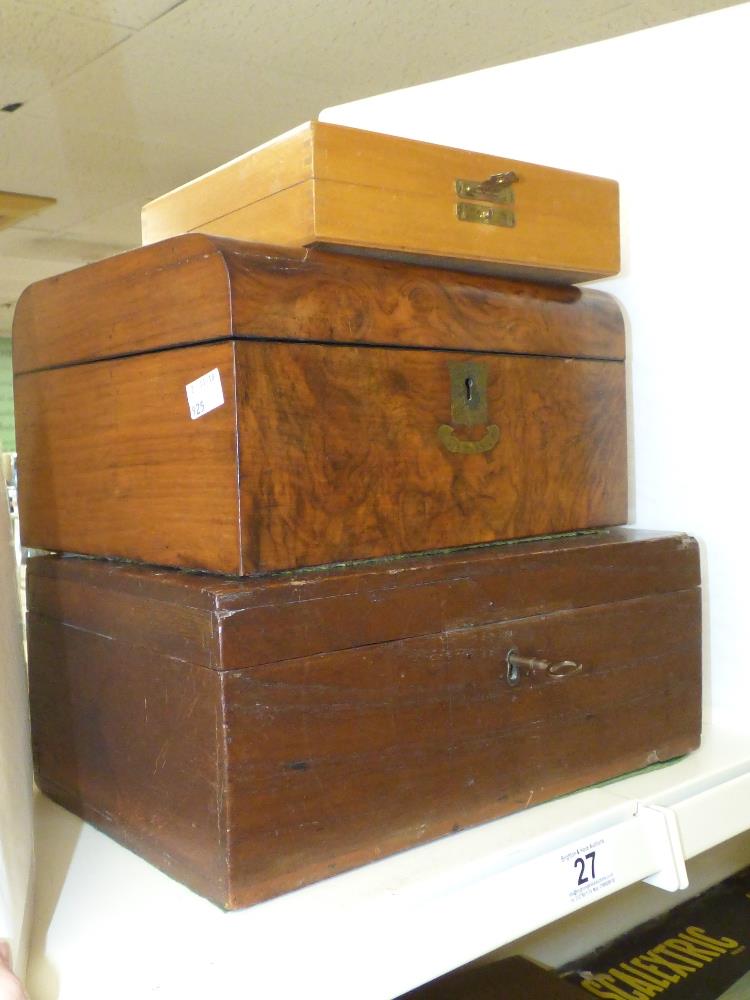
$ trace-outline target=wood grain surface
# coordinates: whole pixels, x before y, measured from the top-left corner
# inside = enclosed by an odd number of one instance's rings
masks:
[[[13,367],[16,374],[100,358],[138,353],[178,343],[198,342],[232,335],[229,290],[223,257],[205,236],[191,236],[128,252],[32,284],[23,292],[16,306],[13,323]],[[16,417],[22,420],[26,414],[21,410]]]
[[[114,364],[102,362],[24,375],[15,379],[16,430],[19,461],[19,515],[24,521],[24,544],[38,548],[125,557],[172,565],[203,565],[239,572],[239,512],[237,481],[233,343],[227,342],[180,351],[154,353],[122,359]],[[225,404],[197,420],[191,420],[184,386],[217,366],[225,391]]]
[[[136,645],[138,625],[126,643],[28,613],[29,656],[34,668],[30,675],[30,695],[34,720],[32,740],[36,771],[48,795],[103,830],[117,830],[118,840],[204,895],[215,898],[228,892],[224,827],[222,759],[219,750],[222,732],[221,678],[213,672]]]
[[[627,521],[627,486],[624,366],[621,362],[358,347],[237,340],[20,375],[15,380],[22,544],[35,548],[129,558],[152,563],[244,574],[612,525]],[[438,427],[451,424],[450,364],[464,357],[480,361],[488,372],[488,423],[499,427],[499,444],[483,454],[451,454],[438,440]],[[216,367],[220,373],[226,403],[198,419],[190,418],[184,386]],[[456,428],[458,438],[481,437],[486,427]]]
[[[698,545],[690,536],[616,528],[573,536],[486,546],[250,578],[218,577],[202,573],[155,569],[140,564],[56,556],[31,559],[27,574],[28,601],[40,615],[127,642],[135,630],[148,648],[222,672],[365,645],[387,642],[494,622],[635,599],[644,594],[662,594],[698,587],[700,580]]]
[[[683,536],[664,538],[617,533],[614,540],[570,538],[464,553],[464,577],[475,581],[478,625],[461,590],[454,554],[432,557],[396,582],[408,609],[394,628],[397,603],[378,605],[377,594],[388,594],[391,563],[312,573],[331,593],[309,653],[261,663],[253,648],[264,628],[282,639],[288,621],[238,614],[241,608],[262,610],[261,581],[242,591],[240,581],[139,567],[115,567],[103,560],[41,558],[29,562],[29,653],[34,754],[41,789],[223,907],[244,906],[431,839],[697,747],[700,733],[700,595],[697,545]],[[507,686],[504,656],[512,646],[531,656],[580,661],[582,672],[561,680],[542,675]],[[292,605],[292,588],[301,589],[300,619],[310,633],[316,632],[315,596],[306,597],[299,578],[275,577],[266,582],[269,607]],[[462,615],[429,618],[436,600],[419,581],[419,573],[443,574],[443,605],[457,592]],[[363,625],[362,639],[338,643],[329,626],[336,604],[341,616]],[[544,606],[548,563],[562,567],[567,585]],[[366,618],[380,620],[382,636],[397,635],[422,606],[422,625],[405,637],[378,641]],[[348,597],[371,575],[367,606],[355,611]],[[235,618],[239,625],[230,643],[221,626]],[[198,664],[190,657],[201,644],[213,651]],[[241,641],[248,653],[247,665],[236,666]],[[492,612],[492,597],[506,594]],[[590,575],[600,582],[598,601]],[[520,596],[509,597],[514,579]]]
[[[221,176],[213,183],[205,184],[192,181],[149,202],[142,210],[143,244],[149,244],[184,233],[193,228],[192,221],[198,216],[206,223],[250,202],[266,200],[269,196],[293,187],[309,179],[312,171],[313,144],[311,126],[307,123],[254,150],[254,157],[240,156],[218,168]]]
[[[320,345],[237,343],[239,444],[243,542],[242,572],[264,571],[619,524],[627,520],[627,489],[624,367],[622,363],[497,355],[475,355],[487,368],[488,423],[499,427],[499,444],[480,454],[451,454],[438,441],[438,427],[451,424],[450,364],[464,356],[437,352],[341,347],[334,353]],[[487,428],[455,428],[458,438],[480,438]]]
[[[617,301],[603,292],[566,287],[552,287],[329,253],[213,238],[198,234],[178,237],[34,283],[20,297],[13,321],[14,374],[180,345],[237,337],[474,350],[622,360],[624,356],[624,322]]]
[[[186,232],[199,232],[216,237],[227,237],[241,241],[257,239],[291,249],[308,247],[314,243],[316,238],[315,217],[315,189],[313,180],[307,180],[292,187],[285,188],[273,196],[244,206],[226,216],[207,222],[194,229],[185,229]]]
[[[303,659],[277,665],[227,674],[225,713],[232,739],[227,747],[230,829],[228,849],[235,871],[251,866],[260,853],[268,857],[264,872],[248,887],[233,879],[233,899],[239,906],[328,875],[545,800],[561,793],[683,753],[698,746],[700,653],[695,624],[700,610],[696,591],[586,609],[326,655],[324,677],[318,672],[319,662]],[[549,680],[510,690],[505,681],[504,655],[512,646],[554,660],[571,658],[584,664],[584,672],[563,681]],[[310,859],[314,844],[326,841],[326,858]],[[311,784],[324,790],[325,808],[316,803]],[[263,818],[271,813],[275,820],[270,829]],[[299,873],[290,887],[290,868]],[[252,794],[253,809],[242,807]],[[275,847],[284,841],[283,856]]]
[[[225,259],[231,288],[234,329],[243,336],[262,334],[268,338],[479,351],[623,360],[625,355],[624,319],[617,300],[602,291],[564,286],[551,286],[327,252],[323,250],[297,251],[217,240]]]
[[[618,186],[614,181],[493,156],[315,121],[245,155],[146,205],[142,212],[144,243],[191,231],[203,231],[247,239],[273,239],[285,245],[331,244],[422,255],[427,262],[450,258],[458,266],[471,268],[476,263],[513,277],[538,270],[540,277],[564,283],[609,275],[619,271],[619,225]],[[514,171],[519,179],[513,186],[516,223],[512,228],[461,222],[456,215],[458,179],[480,181],[504,171]]]

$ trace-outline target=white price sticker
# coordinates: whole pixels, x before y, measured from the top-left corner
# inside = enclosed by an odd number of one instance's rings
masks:
[[[611,891],[616,881],[611,854],[605,836],[596,835],[578,845],[564,849],[559,855],[558,875],[569,904],[573,907],[589,902]]]
[[[191,419],[194,420],[224,404],[224,398],[219,369],[215,368],[192,382],[186,385],[186,391]]]

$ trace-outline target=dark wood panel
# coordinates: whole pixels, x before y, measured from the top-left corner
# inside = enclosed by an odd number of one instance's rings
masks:
[[[44,792],[199,892],[218,899],[227,891],[222,760],[221,677],[212,671],[160,655],[30,614],[28,620],[32,738],[37,782]]]
[[[479,734],[519,732],[546,725],[552,718],[580,719],[592,711],[605,718],[613,706],[641,700],[647,705],[651,689],[665,683],[699,685],[699,590],[692,590],[505,622],[346,650],[226,674],[226,715],[234,736],[230,753],[232,762],[248,780],[269,780],[301,763],[310,770],[346,759],[366,769],[379,755],[408,753],[411,747],[439,756],[439,748],[476,740]],[[525,655],[583,663],[582,672],[564,679],[544,677],[507,686],[505,653],[516,646]]]
[[[36,557],[27,562],[27,605],[43,617],[112,638],[131,642],[135,639],[152,653],[162,653],[176,659],[219,668],[220,647],[216,633],[218,622],[210,608],[192,607],[175,599],[177,595],[164,586],[157,597],[112,588],[118,581],[116,570],[130,565],[105,561],[103,567],[100,561],[49,557]],[[36,564],[43,559],[71,568],[74,561],[80,571],[77,578],[64,575],[58,577],[37,570]],[[138,565],[137,569],[144,578],[156,574],[157,578],[170,571],[160,571]],[[100,570],[99,578],[87,579],[85,571],[89,564]]]
[[[311,774],[292,769],[273,784],[254,786],[255,815],[275,813],[274,830],[260,828],[242,808],[243,785],[237,782],[229,809],[231,824],[232,888],[229,906],[244,906],[436,838],[536,805],[559,795],[694,750],[700,741],[694,728],[682,720],[694,720],[696,693],[688,684],[653,684],[650,699],[624,703],[604,716],[594,711],[587,718],[551,716],[546,722],[525,732],[499,732],[455,745],[448,741],[443,749],[429,748],[357,761],[343,759]],[[252,868],[252,882],[244,882],[242,871]],[[627,723],[637,720],[635,732]]]
[[[362,562],[341,567],[242,579],[173,570],[159,570],[137,564],[66,557],[35,557],[27,566],[28,605],[47,617],[130,642],[135,633],[143,646],[222,670],[245,668],[314,654],[484,624],[695,587],[701,583],[698,544],[690,537],[617,528],[583,535],[495,545],[414,557]]]
[[[42,789],[224,907],[243,906],[436,837],[533,805],[553,796],[696,748],[700,731],[700,590],[692,589],[463,628],[219,674],[150,649],[151,636],[132,619],[130,635],[115,639],[29,614],[32,719],[36,765]],[[584,671],[563,680],[528,679],[511,689],[505,681],[505,653],[512,644],[528,655],[581,660]],[[85,564],[89,585],[95,562],[59,560],[70,574]],[[150,613],[148,604],[133,604],[125,616]],[[627,565],[611,546],[612,567]]]
[[[13,341],[15,374],[73,363],[231,337],[252,337],[339,342],[622,359],[624,355],[624,324],[618,302],[606,293],[567,286],[547,286],[312,250],[277,247],[189,234],[128,252],[30,285],[19,300],[14,319]]]
[[[220,596],[221,615],[216,627],[220,637],[222,669],[230,669],[443,631],[595,604],[626,600],[648,593],[666,593],[699,585],[700,577],[698,543],[686,536],[648,536],[624,528],[575,537],[533,541],[359,564],[327,572],[315,571],[269,578],[254,591],[225,589]]]
[[[438,440],[438,427],[451,424],[450,363],[461,354],[339,346],[334,352],[320,345],[237,343],[240,434],[241,500],[243,507],[243,573],[263,571],[618,524],[627,520],[627,484],[624,369],[623,363],[475,354],[487,368],[488,423],[499,427],[499,443],[491,450],[475,454],[450,454]],[[457,428],[459,438],[482,437],[486,427]]]
[[[154,566],[138,562],[91,558],[61,554],[32,556],[27,562],[27,590],[30,595],[35,594],[34,604],[40,612],[67,622],[76,622],[76,612],[73,608],[84,605],[75,596],[79,588],[101,589],[101,599],[118,600],[117,595],[125,595],[144,601],[156,601],[185,609],[212,610],[216,599],[226,590],[239,593],[267,585],[269,577],[249,579],[209,574],[198,571],[162,568],[156,571]],[[72,608],[69,613],[64,610],[69,604]]]

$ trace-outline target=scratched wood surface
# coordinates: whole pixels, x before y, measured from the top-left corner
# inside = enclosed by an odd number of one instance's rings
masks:
[[[215,897],[229,892],[222,842],[224,817],[221,807],[221,689],[220,676],[204,668],[133,645],[134,633],[128,643],[111,641],[107,636],[66,626],[30,612],[28,618],[31,663],[30,696],[34,714],[33,749],[36,770],[48,795],[101,829],[118,829],[118,839],[178,879],[189,871],[189,885],[206,896]]]
[[[15,380],[22,543],[34,548],[129,558],[152,563],[244,574],[619,524],[627,520],[625,377],[623,362],[554,358],[240,340],[177,349],[20,375]],[[487,425],[454,429],[458,439],[480,438],[489,426],[498,427],[499,441],[490,451],[476,454],[451,454],[438,439],[440,425],[452,426],[450,364],[469,357],[487,366]],[[220,371],[225,403],[196,420],[190,418],[184,386],[216,367]]]
[[[199,231],[245,239],[274,240],[287,246],[330,245],[373,253],[407,254],[439,266],[449,260],[455,267],[491,269],[512,277],[526,276],[568,284],[617,273],[620,265],[618,185],[614,181],[534,164],[320,122],[312,122],[145,205],[141,214],[144,244],[183,233]],[[514,171],[518,179],[512,186],[516,225],[505,227],[461,221],[457,215],[456,180],[482,181],[498,173]]]
[[[227,748],[228,807],[233,818],[227,850],[238,870],[251,865],[260,852],[267,857],[262,886],[234,887],[238,904],[253,902],[260,892],[277,894],[289,886],[289,872],[309,864],[310,838],[325,838],[330,854],[313,865],[313,877],[319,878],[526,807],[576,788],[695,749],[699,726],[699,658],[695,627],[700,600],[696,591],[640,599],[620,605],[600,606],[451,633],[326,654],[324,677],[316,673],[317,659],[288,660],[281,675],[277,665],[226,674],[225,718],[233,737]],[[504,655],[512,646],[539,656],[580,661],[588,668],[579,676],[507,688]],[[325,809],[314,802],[310,782],[324,788]],[[270,829],[262,817],[272,814],[276,820]],[[284,854],[274,849],[280,838],[285,844]],[[252,796],[253,808],[240,807]],[[299,873],[294,886],[309,878]],[[354,785],[358,804],[351,808]]]
[[[223,907],[245,906],[380,857],[694,748],[700,735],[700,594],[697,544],[687,537],[617,533],[496,547],[463,554],[460,570],[453,552],[413,561],[393,580],[393,562],[278,576],[243,587],[243,581],[70,558],[42,557],[29,562],[29,652],[33,739],[38,782],[45,792]],[[541,675],[507,686],[504,657],[512,646],[531,656],[581,662],[582,672],[560,680]],[[300,631],[316,632],[316,605],[324,605],[316,638],[284,644],[289,618],[272,619],[263,607],[263,588],[270,608],[292,609],[296,589]],[[353,620],[352,630],[340,640],[330,629],[337,605],[340,620]],[[548,579],[560,571],[566,583],[544,599]],[[282,642],[274,659],[264,629]],[[364,623],[370,616],[380,623],[380,633]],[[309,596],[302,580],[317,577]],[[455,591],[459,612],[447,610]],[[351,601],[352,591],[365,600],[359,607]],[[364,639],[353,636],[361,622]]]
[[[335,254],[214,238],[196,234],[167,240],[34,283],[21,296],[14,315],[13,342],[15,374],[80,362],[232,337],[246,337],[506,352],[622,360],[624,356],[624,322],[616,300],[602,292],[571,287],[552,287]]]
[[[386,642],[531,615],[549,614],[582,606],[632,600],[644,594],[658,594],[693,588],[701,582],[696,542],[687,536],[620,528],[571,536],[486,546],[250,578],[225,578],[194,572],[154,572],[152,567],[132,563],[63,557],[35,558],[26,583],[30,601],[39,614],[126,641],[135,629],[149,649],[220,671],[242,668],[370,644]]]

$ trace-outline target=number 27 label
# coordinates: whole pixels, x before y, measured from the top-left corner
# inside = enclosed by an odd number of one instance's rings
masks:
[[[580,886],[596,878],[595,867],[596,851],[591,851],[584,855],[583,857],[579,856],[574,859],[574,867],[579,870],[577,884]],[[589,872],[587,875],[587,862],[591,862]]]
[[[560,855],[560,866],[558,873],[564,885],[564,890],[571,905],[575,906],[583,902],[587,902],[611,888],[616,880],[605,837],[600,836],[573,848]]]

